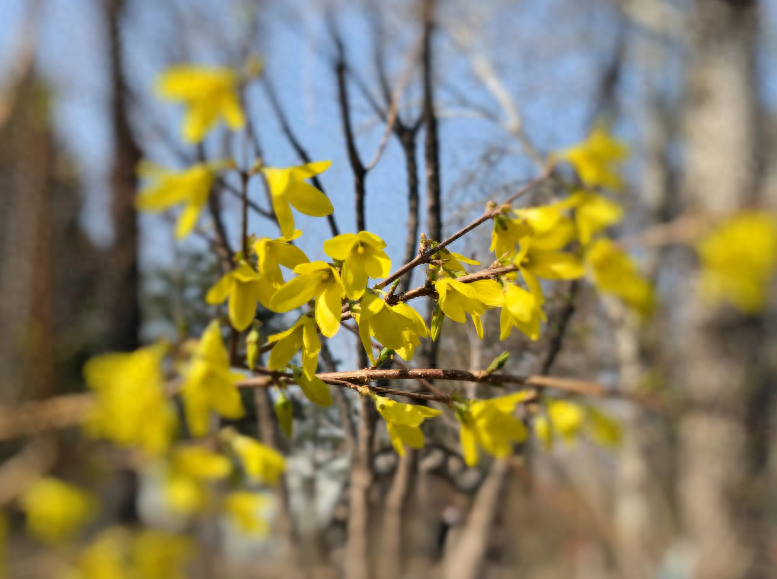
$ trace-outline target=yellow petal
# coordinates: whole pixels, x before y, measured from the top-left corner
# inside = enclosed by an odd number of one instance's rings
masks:
[[[290,204],[297,210],[306,215],[320,217],[330,215],[334,210],[333,206],[329,198],[323,193],[311,185],[302,181],[294,181],[289,183],[284,195]]]
[[[344,264],[342,270],[342,280],[348,298],[352,300],[359,300],[365,292],[368,281],[368,275],[364,266],[359,258],[349,258]]]
[[[294,378],[297,384],[298,384],[307,398],[313,403],[319,406],[326,407],[332,404],[331,394],[327,385],[322,380],[317,377],[310,379],[306,377],[304,373]]]
[[[311,273],[304,273],[292,279],[279,288],[273,296],[270,302],[270,309],[280,313],[290,311],[303,305],[315,297],[320,290],[320,285],[321,275],[315,272]]]
[[[205,297],[206,304],[217,305],[223,303],[234,289],[234,277],[231,272],[221,277],[221,278],[215,285],[210,288]]]
[[[175,235],[176,239],[180,240],[188,236],[195,227],[200,213],[202,209],[202,205],[187,204],[182,211],[177,223]]]
[[[279,369],[287,365],[303,345],[303,327],[296,325],[279,338],[270,352],[270,356],[268,362],[268,367],[273,370]],[[268,342],[272,341],[268,338]]]
[[[239,331],[245,330],[252,322],[256,314],[257,300],[252,283],[245,283],[237,282],[233,291],[230,296],[228,309],[230,321],[233,327]]]
[[[333,281],[326,284],[326,287],[322,294],[317,297],[315,304],[315,318],[323,335],[327,337],[331,337],[335,335],[339,329],[342,312],[342,290],[340,284]],[[334,271],[331,274],[336,275]]]
[[[357,235],[352,233],[345,233],[325,241],[323,247],[325,254],[335,259],[344,261],[350,256],[353,248],[357,241]]]
[[[475,434],[470,426],[462,424],[460,431],[460,440],[464,459],[467,466],[471,468],[474,467],[478,464],[478,452]]]
[[[296,180],[302,180],[307,179],[322,173],[330,167],[332,163],[329,159],[322,161],[317,161],[289,168],[288,170],[291,177]]]

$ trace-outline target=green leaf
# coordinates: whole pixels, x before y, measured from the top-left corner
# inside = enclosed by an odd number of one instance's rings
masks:
[[[495,358],[487,368],[486,373],[489,375],[497,371],[502,369],[510,356],[510,353],[507,351],[503,351],[499,356]]]

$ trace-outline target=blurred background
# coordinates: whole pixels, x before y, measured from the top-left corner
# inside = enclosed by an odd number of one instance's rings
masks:
[[[705,578],[777,576],[777,401],[773,396],[777,366],[776,292],[758,316],[698,303],[696,256],[687,246],[671,243],[697,213],[725,215],[751,206],[777,211],[777,0],[349,0],[0,0],[0,459],[0,503],[10,512],[4,558],[7,577],[109,577],[68,571],[80,544],[109,524],[187,532],[199,545],[186,565],[186,577],[348,577]],[[416,366],[482,370],[504,349],[511,353],[504,372],[572,377],[603,383],[610,394],[594,402],[619,422],[616,448],[605,448],[585,436],[547,449],[532,438],[507,461],[484,460],[474,469],[464,465],[452,413],[428,424],[425,449],[397,457],[380,422],[365,420],[358,395],[337,389],[335,405],[324,410],[294,397],[294,437],[276,433],[269,393],[244,393],[248,417],[234,426],[245,433],[263,432],[288,458],[281,489],[266,489],[269,533],[248,536],[212,521],[182,522],[165,515],[152,472],[105,445],[79,437],[69,418],[83,391],[82,366],[92,355],[133,349],[163,338],[175,344],[200,334],[215,313],[202,299],[223,268],[214,237],[225,247],[239,247],[241,204],[235,182],[218,181],[198,234],[176,243],[174,215],[136,213],[137,163],[144,158],[180,170],[201,159],[232,159],[247,169],[258,156],[277,168],[325,158],[334,162],[319,182],[335,206],[334,222],[297,215],[298,244],[312,260],[323,259],[322,241],[362,225],[385,240],[395,268],[416,254],[418,232],[440,240],[481,214],[487,201],[504,199],[542,172],[548,156],[583,140],[601,122],[630,147],[620,201],[627,214],[612,236],[634,240],[632,255],[657,290],[658,307],[649,321],[640,322],[616,300],[603,299],[585,282],[558,282],[548,294],[548,324],[537,343],[517,333],[500,343],[497,314],[486,314],[482,341],[470,325],[446,323],[441,340],[413,360]],[[241,93],[251,129],[236,134],[216,130],[198,147],[180,140],[181,109],[157,99],[154,84],[159,73],[179,62],[243,69],[258,57],[264,62],[264,74]],[[43,472],[77,481],[101,496],[102,512],[78,543],[48,550],[26,535],[16,499]],[[353,369],[361,364],[356,336],[342,331],[330,341],[324,369]],[[252,182],[249,232],[273,238],[280,236],[261,187]],[[489,265],[490,228],[486,224],[450,247]],[[263,336],[288,327],[293,318],[260,309]],[[439,383],[446,390],[490,397],[494,387]],[[552,200],[550,185],[521,200],[530,206]],[[355,176],[363,182],[365,207],[361,217],[354,202]],[[62,402],[42,416],[37,402],[55,397]],[[439,187],[440,210],[427,205]],[[403,288],[423,284],[421,270]]]

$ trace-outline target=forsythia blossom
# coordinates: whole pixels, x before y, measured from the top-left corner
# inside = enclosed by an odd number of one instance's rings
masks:
[[[185,373],[182,394],[188,426],[193,436],[202,436],[207,434],[211,409],[225,418],[239,418],[243,416],[243,407],[235,384],[243,379],[243,375],[230,370],[229,356],[222,339],[220,327],[217,321],[213,321],[203,333],[196,351]]]
[[[568,443],[572,442],[586,431],[600,446],[611,447],[619,445],[622,437],[621,427],[619,423],[606,413],[591,406],[586,406],[567,400],[551,400],[546,403],[547,416],[538,416],[534,418],[533,424],[534,432],[547,449],[552,447],[555,435],[560,436],[562,440]]]
[[[273,370],[277,370],[286,366],[297,352],[302,348],[302,366],[307,378],[311,379],[315,376],[321,344],[319,339],[315,320],[311,315],[305,314],[298,319],[290,329],[270,336],[267,338],[268,343],[276,343],[271,351],[268,363],[268,367]]]
[[[191,514],[201,511],[208,502],[209,496],[208,484],[225,478],[231,473],[231,464],[227,458],[217,453],[198,446],[183,446],[175,449],[171,456],[165,483],[165,496],[172,509],[180,513]]]
[[[479,299],[476,289],[467,284],[448,278],[442,278],[436,282],[435,287],[439,297],[438,303],[444,314],[451,319],[457,322],[462,323],[466,321],[465,313],[469,313],[473,318],[481,316],[485,312],[485,308]]]
[[[762,310],[767,296],[768,283],[777,268],[777,217],[764,211],[745,211],[725,221],[698,244],[697,248],[702,268],[701,275],[701,293],[704,298],[713,302],[727,301],[744,313],[756,313]]]
[[[413,357],[415,348],[420,344],[419,336],[426,337],[428,332],[422,317],[411,307],[403,303],[391,306],[373,292],[368,292],[363,295],[360,303],[359,314],[355,313],[359,329],[360,338],[371,362],[374,366],[375,360],[371,340],[372,335],[385,347],[393,350],[405,360],[409,360]]]
[[[489,454],[497,458],[505,458],[511,455],[513,450],[513,444],[523,442],[528,437],[528,432],[524,424],[512,415],[516,405],[525,400],[529,394],[525,391],[514,394],[487,400],[472,400],[467,408],[460,405],[457,409],[456,415],[461,424],[460,435],[462,450],[466,464],[471,467],[476,466],[478,462],[478,447],[482,448]]]
[[[603,187],[615,190],[619,190],[622,186],[622,180],[616,168],[628,155],[628,149],[625,144],[611,137],[603,126],[598,126],[591,133],[585,141],[568,149],[561,153],[561,157],[569,161],[574,167],[585,187]]]
[[[323,172],[329,168],[331,161],[320,161],[298,166],[283,168],[265,167],[261,169],[267,180],[270,190],[273,209],[283,236],[288,238],[292,236],[295,230],[291,207],[306,215],[317,217],[329,216],[334,210],[331,202],[325,194],[304,181]]]
[[[195,144],[201,142],[209,131],[219,122],[223,120],[231,130],[238,130],[244,126],[245,118],[238,95],[238,80],[234,71],[226,68],[215,68],[187,65],[178,65],[170,68],[159,76],[157,83],[158,93],[162,99],[185,104],[186,110],[183,128],[183,137],[185,141]]]
[[[359,300],[364,293],[369,278],[382,278],[387,276],[390,271],[391,261],[383,249],[387,244],[379,237],[366,231],[361,231],[357,234],[349,233],[339,235],[326,241],[324,245],[324,252],[332,258],[343,262],[341,275],[347,296],[352,300]]]
[[[388,398],[376,395],[370,392],[370,396],[374,399],[378,412],[386,422],[389,436],[392,444],[398,455],[405,456],[404,444],[416,449],[424,448],[424,436],[421,430],[420,426],[425,419],[435,417],[441,414],[442,411],[418,405],[414,405],[397,402]]]
[[[232,450],[239,459],[247,476],[253,480],[257,480],[268,485],[276,485],[285,469],[285,459],[281,454],[272,448],[250,437],[241,435],[227,431],[226,435]]]
[[[150,183],[140,191],[136,201],[137,208],[143,211],[160,212],[177,205],[184,205],[177,223],[175,235],[179,240],[189,235],[196,225],[200,214],[208,199],[215,177],[215,173],[223,165],[198,163],[182,171],[172,171],[148,162],[141,162],[138,167],[138,175]]]
[[[248,535],[267,536],[271,530],[268,514],[271,501],[267,495],[259,493],[246,491],[235,491],[228,494],[224,500],[224,509],[225,513],[240,532]]]
[[[91,493],[52,477],[44,477],[35,482],[21,498],[21,505],[27,516],[27,529],[35,537],[48,544],[58,544],[73,538],[76,533],[97,513],[97,500]]]
[[[585,191],[576,191],[566,202],[568,206],[574,208],[574,217],[581,245],[588,245],[595,234],[621,221],[623,215],[623,211],[620,205],[608,199],[602,195]]]
[[[279,266],[282,266],[292,270],[297,266],[303,263],[310,263],[303,250],[289,243],[302,235],[301,231],[295,230],[291,236],[274,239],[260,238],[255,241],[253,247],[256,254],[259,273],[277,287],[285,283]]]
[[[177,428],[177,420],[174,410],[165,394],[164,378],[161,369],[161,362],[166,350],[164,346],[159,345],[140,349],[132,353],[116,353],[100,355],[89,360],[84,367],[84,376],[87,384],[95,393],[95,404],[84,424],[85,431],[91,436],[107,438],[122,446],[138,446],[151,454],[158,454],[167,450]]]
[[[205,300],[208,304],[217,305],[229,299],[228,313],[231,325],[239,331],[245,330],[252,322],[256,314],[257,302],[268,308],[276,286],[266,277],[255,271],[251,265],[241,260],[237,267],[223,276],[206,294]]]
[[[323,335],[330,337],[334,336],[339,329],[342,310],[342,300],[345,295],[343,284],[337,270],[329,264],[320,261],[297,265],[294,270],[298,275],[278,289],[271,300],[270,309],[277,312],[287,312],[299,307],[315,298],[315,319]]]
[[[593,242],[586,252],[585,258],[594,283],[599,291],[616,296],[629,306],[645,317],[649,316],[654,306],[654,298],[653,289],[646,279],[641,276],[635,264],[627,254],[608,239],[600,238]]]

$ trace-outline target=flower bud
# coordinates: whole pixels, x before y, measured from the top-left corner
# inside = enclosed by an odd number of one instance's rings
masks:
[[[293,406],[291,401],[286,396],[282,389],[274,403],[274,409],[279,426],[286,437],[290,439],[292,437],[293,427]]]
[[[445,317],[438,303],[434,309],[432,314],[430,332],[431,337],[433,341],[437,340],[440,334],[442,324]]]

